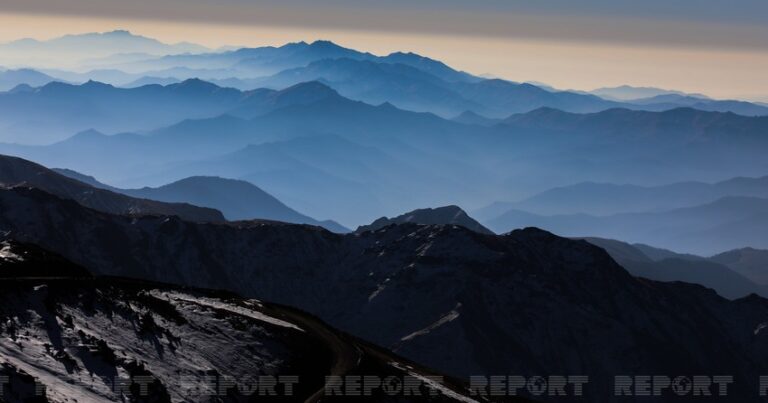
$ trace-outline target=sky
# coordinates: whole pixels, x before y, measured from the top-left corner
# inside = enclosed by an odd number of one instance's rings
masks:
[[[653,86],[707,94],[719,98],[768,99],[768,11],[768,0],[649,0],[545,0],[529,1],[507,0],[394,0],[380,1],[358,0],[3,0],[0,4],[0,43],[26,37],[45,39],[66,34],[123,29],[169,42],[188,41],[214,47],[228,45],[250,46],[273,45],[302,40],[329,39],[346,46],[381,54],[397,51],[412,51],[439,59],[459,69],[519,81],[543,82],[562,89],[587,89],[625,84],[640,86]]]

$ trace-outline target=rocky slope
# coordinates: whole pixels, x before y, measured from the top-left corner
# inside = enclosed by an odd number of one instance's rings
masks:
[[[470,397],[465,385],[425,369],[326,326],[318,320],[297,310],[239,297],[233,294],[189,289],[133,280],[85,277],[64,259],[31,245],[5,241],[0,260],[0,273],[23,261],[28,270],[23,278],[7,278],[0,282],[0,374],[3,378],[1,400],[6,401],[77,402],[235,402],[258,401],[301,402],[369,401],[376,402],[485,402],[490,400]],[[368,376],[378,380],[389,378],[416,381],[415,396],[374,386],[366,396],[338,396],[326,383],[326,376]]]
[[[129,218],[97,212],[37,190],[18,188],[0,191],[0,230],[47,247],[97,272],[234,290],[243,294],[302,308],[338,327],[426,365],[460,377],[481,374],[581,374],[590,376],[590,392],[602,398],[612,395],[611,383],[615,374],[731,374],[736,380],[728,394],[742,402],[756,401],[757,374],[768,372],[768,351],[762,330],[768,318],[768,301],[755,296],[729,301],[704,287],[680,283],[663,283],[632,277],[603,250],[584,241],[567,240],[537,229],[518,230],[502,236],[480,234],[458,226],[397,225],[360,234],[339,235],[314,227],[272,223],[199,224],[158,217]]]

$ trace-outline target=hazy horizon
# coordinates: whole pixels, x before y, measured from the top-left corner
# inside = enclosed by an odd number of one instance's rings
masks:
[[[411,51],[443,61],[453,67],[478,75],[489,75],[519,82],[536,81],[562,89],[586,90],[623,85],[656,87],[704,94],[717,98],[767,100],[768,87],[762,73],[768,68],[768,29],[746,11],[718,14],[706,12],[707,6],[690,15],[672,11],[663,18],[653,18],[625,7],[595,9],[568,7],[556,13],[543,11],[534,6],[501,5],[496,2],[485,2],[471,11],[453,3],[432,13],[427,6],[394,10],[385,6],[375,7],[365,2],[359,6],[345,5],[343,1],[336,1],[323,12],[316,6],[290,4],[285,6],[268,5],[260,6],[233,1],[212,10],[210,19],[200,19],[201,10],[193,5],[175,17],[167,12],[176,0],[165,0],[144,8],[156,11],[151,16],[134,5],[114,8],[97,7],[91,12],[81,11],[72,0],[69,13],[40,1],[0,4],[0,42],[5,43],[24,38],[48,39],[65,35],[123,29],[169,43],[191,42],[210,47],[279,45],[289,42],[328,39],[347,47],[383,54],[399,51]],[[242,18],[260,14],[249,25]],[[385,18],[390,27],[375,22]],[[507,24],[492,23],[506,18]],[[762,5],[753,3],[757,13]],[[515,28],[498,28],[513,24]]]

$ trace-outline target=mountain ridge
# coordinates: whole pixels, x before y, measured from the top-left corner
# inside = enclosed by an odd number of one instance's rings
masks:
[[[378,231],[352,235],[338,235],[312,227],[269,223],[200,224],[150,217],[134,220],[97,212],[36,190],[0,190],[0,229],[24,236],[20,241],[37,243],[81,264],[90,265],[97,274],[112,274],[228,289],[303,308],[346,331],[392,349],[399,354],[452,375],[541,372],[544,368],[589,375],[598,392],[611,385],[612,378],[603,384],[599,374],[657,370],[673,373],[707,373],[726,367],[740,380],[763,370],[766,361],[745,359],[768,353],[754,347],[755,330],[768,314],[768,300],[752,296],[729,302],[705,287],[681,283],[664,283],[632,277],[603,250],[584,241],[568,240],[534,228],[517,230],[502,236],[480,234],[458,226],[394,225]],[[758,401],[753,393],[756,383],[744,382],[729,389],[729,396],[748,402]],[[112,237],[93,237],[92,228],[108,228]],[[640,343],[655,329],[676,329],[672,332],[654,332],[653,344]],[[134,250],[130,259],[116,265],[126,248]],[[63,230],[82,234],[76,239],[59,237]],[[168,243],[181,246],[171,259]],[[201,262],[199,256],[217,256],[216,260]],[[564,354],[575,349],[584,353],[575,357]],[[447,347],[456,352],[448,359],[443,352]],[[321,276],[326,287],[316,286]],[[660,351],[658,345],[675,346]],[[450,314],[453,320],[439,320]],[[485,346],[479,350],[464,346]]]

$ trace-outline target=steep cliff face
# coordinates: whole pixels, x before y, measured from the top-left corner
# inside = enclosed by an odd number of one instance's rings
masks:
[[[270,223],[198,224],[162,217],[129,218],[96,212],[33,189],[0,190],[0,230],[53,250],[102,274],[113,274],[228,289],[247,295],[299,307],[350,333],[389,348],[406,357],[456,376],[524,374],[566,374],[589,375],[594,393],[611,397],[613,375],[656,374],[672,376],[691,374],[728,374],[736,378],[730,396],[756,402],[756,375],[768,371],[768,351],[763,328],[768,319],[768,302],[755,296],[728,302],[711,290],[690,284],[656,282],[632,277],[603,250],[584,241],[565,239],[537,229],[518,230],[502,236],[480,234],[458,226],[398,225],[354,235],[337,235],[315,227]]]

